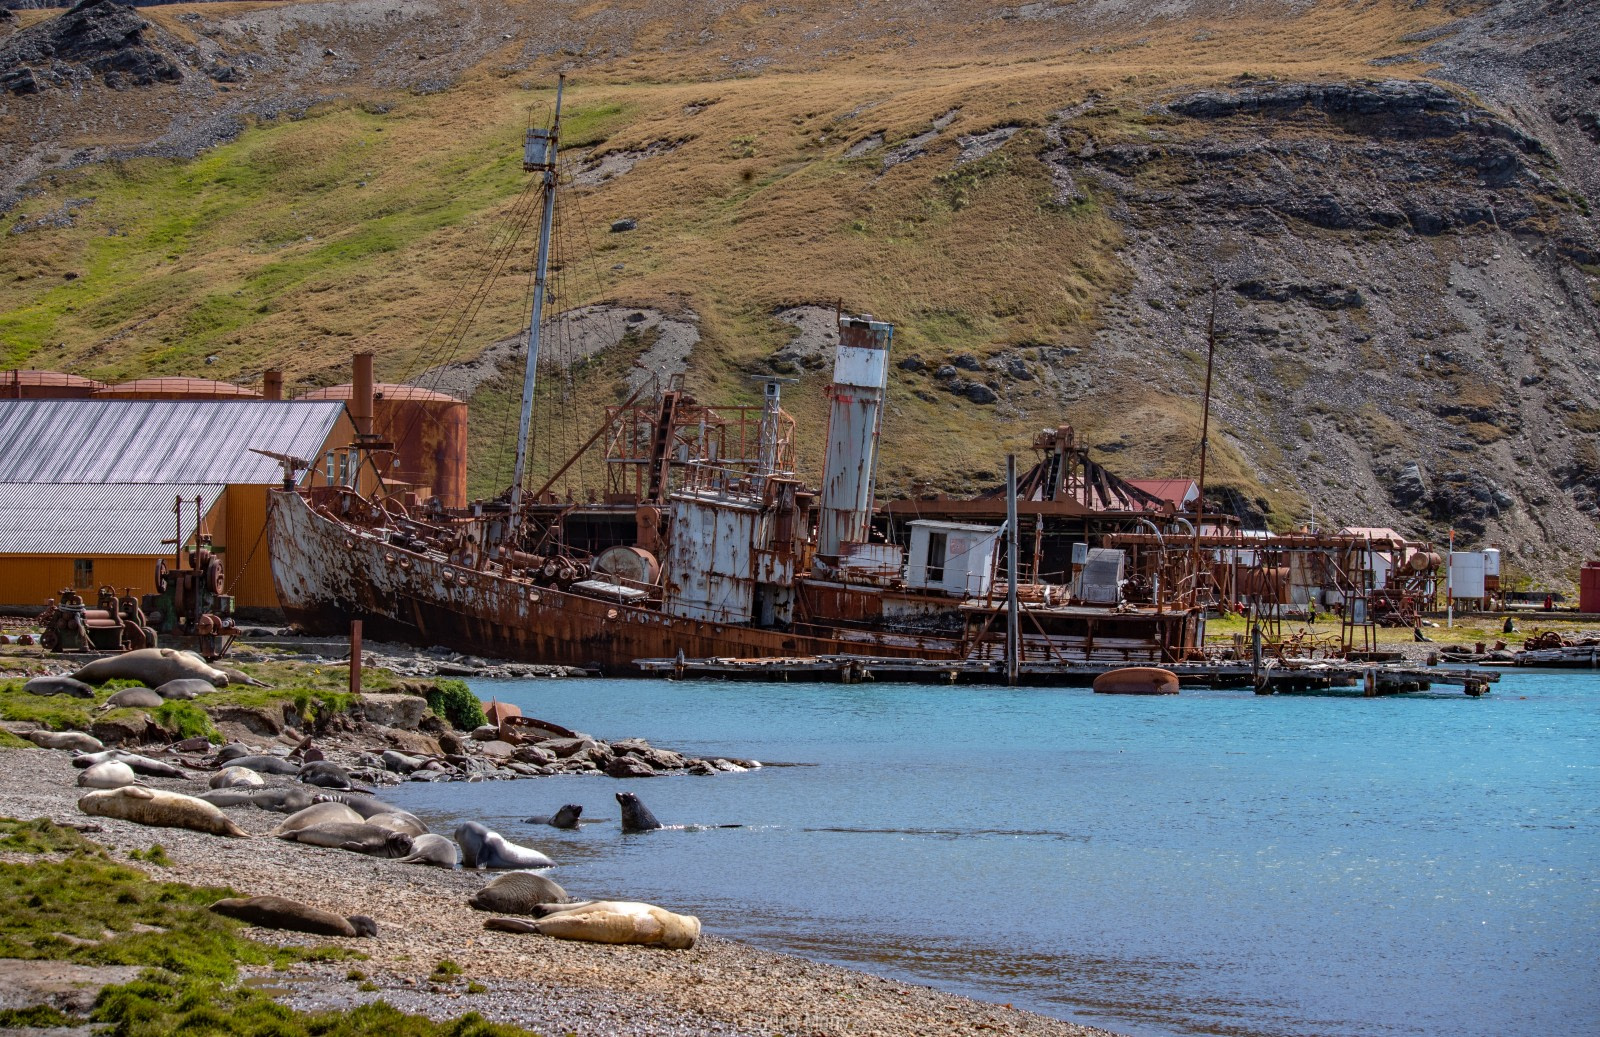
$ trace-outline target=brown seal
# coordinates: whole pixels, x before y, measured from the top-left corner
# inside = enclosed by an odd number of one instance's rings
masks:
[[[330,936],[355,937],[370,937],[378,935],[376,924],[370,916],[362,915],[341,916],[292,900],[275,896],[259,896],[248,898],[221,899],[210,906],[211,911],[261,927]]]

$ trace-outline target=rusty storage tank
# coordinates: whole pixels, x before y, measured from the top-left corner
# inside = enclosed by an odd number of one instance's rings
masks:
[[[97,391],[107,388],[106,383],[74,375],[44,370],[8,370],[0,373],[0,399],[77,399],[88,398]]]
[[[436,495],[445,507],[466,507],[466,489],[468,404],[448,395],[420,387],[380,382],[373,386],[373,431],[378,437],[395,444],[395,458],[399,463],[385,472],[385,480],[415,485],[420,497]],[[298,398],[309,400],[353,400],[354,386],[348,383],[316,390]]]
[[[180,377],[154,377],[115,384],[92,393],[95,399],[121,399],[154,400],[164,399],[187,400],[222,399],[233,400],[262,398],[258,392],[229,383],[200,378]]]

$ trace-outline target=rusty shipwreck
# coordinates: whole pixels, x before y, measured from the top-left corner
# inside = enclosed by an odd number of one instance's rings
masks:
[[[620,675],[656,672],[676,659],[813,660],[826,667],[917,671],[1003,659],[1026,661],[1030,677],[1042,680],[1083,667],[1173,663],[1194,656],[1203,640],[1204,611],[1195,574],[1210,563],[1178,540],[1196,527],[1162,502],[1092,463],[1066,425],[1039,435],[1039,462],[1006,492],[971,501],[900,502],[879,508],[873,487],[894,328],[868,317],[840,317],[822,479],[814,491],[795,474],[795,421],[781,408],[782,379],[765,380],[761,406],[711,407],[669,382],[650,400],[611,407],[589,446],[604,453],[607,486],[578,502],[524,486],[556,172],[560,93],[553,127],[529,131],[524,167],[543,176],[542,220],[513,485],[497,499],[458,510],[361,487],[361,457],[385,449],[359,415],[348,484],[295,488],[294,471],[312,462],[284,457],[285,487],[270,494],[267,534],[273,575],[286,617],[310,633],[340,634],[359,618],[367,636],[524,661],[589,667]],[[1105,536],[1142,531],[1120,547]]]

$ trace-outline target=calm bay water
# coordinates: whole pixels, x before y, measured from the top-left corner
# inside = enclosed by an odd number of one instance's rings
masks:
[[[1086,690],[648,681],[475,682],[476,692],[520,705],[524,712],[611,739],[638,735],[683,752],[806,764],[731,775],[617,781],[598,777],[402,786],[389,796],[448,832],[458,820],[477,819],[562,861],[553,876],[576,895],[638,898],[702,916],[708,931],[1132,1034],[1527,1037],[1600,1032],[1600,678],[1574,673],[1507,674],[1491,695],[1474,701],[1454,692],[1375,700],[1194,691],[1167,698],[1096,697]],[[746,826],[621,835],[613,792],[633,789],[665,824]],[[569,801],[607,821],[570,833],[520,822]]]

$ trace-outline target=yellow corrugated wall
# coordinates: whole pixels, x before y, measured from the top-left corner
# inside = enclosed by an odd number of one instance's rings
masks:
[[[0,604],[15,606],[42,606],[48,602],[55,602],[62,588],[74,588],[91,607],[96,602],[100,585],[109,584],[120,594],[130,587],[138,594],[150,593],[154,587],[154,572],[158,556],[50,555],[14,555],[0,558]],[[92,561],[93,571],[89,586],[74,587],[75,562],[81,559]]]
[[[224,562],[228,592],[233,595],[239,608],[277,608],[279,604],[271,576],[268,547],[265,536],[267,487],[256,485],[235,485],[228,487],[223,497],[227,504],[225,520],[218,528],[225,530]]]

